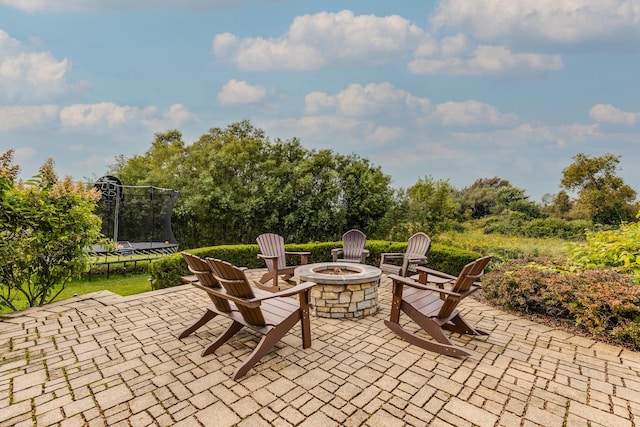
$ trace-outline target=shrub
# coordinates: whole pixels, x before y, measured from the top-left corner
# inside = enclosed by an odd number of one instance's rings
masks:
[[[12,165],[12,150],[0,155],[0,260],[0,305],[12,310],[20,309],[14,304],[17,294],[30,306],[38,306],[52,301],[64,288],[67,282],[85,270],[88,264],[88,256],[84,248],[97,242],[100,235],[100,219],[93,214],[95,202],[99,196],[96,192],[85,189],[82,185],[72,183],[70,177],[60,181],[53,170],[53,162],[50,158],[40,169],[39,175],[24,184],[17,178],[18,168]]]
[[[618,229],[587,232],[585,244],[571,244],[569,249],[570,255],[569,261],[576,266],[585,268],[612,267],[620,271],[635,274],[636,281],[640,281],[640,222],[622,224]]]
[[[522,312],[541,314],[559,319],[570,320],[581,330],[590,334],[594,337],[624,345],[636,350],[640,350],[640,287],[636,286],[628,275],[622,274],[611,269],[594,269],[576,272],[563,271],[544,260],[524,265],[521,260],[508,262],[495,268],[482,278],[483,295],[489,302]]]
[[[222,259],[235,265],[251,268],[264,268],[264,261],[258,258],[259,249],[257,245],[226,245],[193,249],[189,249],[188,252],[203,258],[210,257]],[[480,257],[479,253],[434,244],[428,257],[428,267],[456,275],[464,265]],[[152,283],[152,288],[157,289],[169,287],[180,284],[180,277],[188,274],[188,268],[180,254],[175,254],[151,262],[149,270],[153,278]],[[324,242],[320,243],[296,244],[285,244],[286,251],[304,251],[311,252],[308,263],[327,262],[332,260],[330,249],[341,246],[342,242]],[[366,264],[379,266],[381,253],[390,252],[404,252],[407,246],[407,242],[372,241],[367,241],[366,248],[371,251]],[[292,264],[299,261],[294,258],[288,261]]]

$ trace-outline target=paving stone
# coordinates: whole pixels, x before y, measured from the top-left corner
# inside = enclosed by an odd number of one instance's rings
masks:
[[[460,359],[434,354],[411,345],[393,334],[381,321],[389,315],[390,283],[384,275],[379,292],[380,312],[359,320],[312,319],[313,348],[302,350],[298,325],[239,382],[229,377],[255,346],[256,335],[243,331],[209,357],[200,357],[201,349],[226,328],[224,321],[216,320],[181,341],[176,338],[179,331],[199,316],[199,308],[210,303],[205,295],[189,285],[127,297],[101,293],[19,313],[0,323],[0,425],[31,425],[31,402],[40,425],[74,426],[79,425],[170,425],[189,426],[216,425],[323,426],[398,425],[463,426],[467,425],[524,426],[632,426],[640,417],[640,354],[599,343],[523,319],[471,300],[462,302],[460,310],[469,321],[492,332],[487,338],[453,335],[454,341],[475,353],[471,357]],[[262,272],[249,270],[254,281]],[[6,344],[10,338],[14,349],[9,352]],[[403,319],[413,329],[410,319]]]

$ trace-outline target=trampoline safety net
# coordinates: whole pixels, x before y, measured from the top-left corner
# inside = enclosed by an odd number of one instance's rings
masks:
[[[171,222],[172,211],[179,194],[176,190],[149,186],[133,186],[123,185],[117,177],[111,176],[101,177],[94,185],[102,194],[95,212],[102,220],[102,234],[116,242],[116,249],[121,252],[128,251],[140,252],[173,249],[177,248],[177,242],[173,233]],[[100,248],[94,248],[94,252],[100,252]]]

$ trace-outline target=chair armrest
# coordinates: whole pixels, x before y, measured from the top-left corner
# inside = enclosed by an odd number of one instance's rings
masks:
[[[450,295],[454,297],[460,297],[463,295],[456,292],[450,291],[436,287],[426,285],[418,282],[410,278],[400,276],[396,275],[388,275],[394,282],[400,282],[405,285],[418,289],[435,292],[446,295]]]
[[[417,272],[423,272],[429,275],[445,278],[451,279],[455,279],[458,277],[449,274],[432,269],[425,267],[419,266],[415,268]]]
[[[391,261],[398,260],[403,260],[404,258],[404,254],[402,253],[381,253],[380,262],[381,269],[383,264],[387,264]]]
[[[343,248],[333,248],[335,249],[331,249],[331,253],[334,254],[338,254],[343,252]]]
[[[279,257],[276,255],[271,255],[257,254],[257,257],[262,259],[266,259],[271,260],[276,259]]]
[[[296,252],[290,251],[285,251],[285,255],[298,256],[300,257],[300,264],[303,265],[307,264],[309,255],[311,254],[311,252],[301,251]]]
[[[404,254],[402,253],[381,253],[381,259],[402,259],[404,258]]]
[[[423,256],[410,256],[407,258],[409,262],[425,262],[427,261],[427,257]]]
[[[252,303],[270,299],[278,297],[285,297],[294,295],[303,292],[312,287],[317,285],[317,283],[311,282],[303,282],[289,289],[254,298],[246,301]]]

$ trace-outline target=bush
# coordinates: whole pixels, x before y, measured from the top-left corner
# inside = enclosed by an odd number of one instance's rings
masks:
[[[14,311],[18,309],[13,300],[25,299],[28,306],[39,306],[54,300],[64,288],[67,282],[84,271],[88,265],[88,255],[85,248],[99,241],[101,220],[93,213],[98,194],[72,182],[70,177],[60,181],[54,171],[52,159],[48,159],[39,171],[39,175],[24,183],[17,179],[18,168],[11,163],[13,154],[11,150],[0,156],[0,260],[0,306]]]
[[[533,313],[571,321],[581,330],[597,338],[623,345],[636,350],[640,350],[640,287],[635,285],[630,277],[610,269],[594,269],[577,272],[562,271],[544,260],[524,265],[517,261],[507,262],[495,268],[482,278],[483,296],[490,302],[507,308],[526,313]]]
[[[485,234],[500,234],[508,236],[518,236],[536,238],[548,238],[553,237],[568,240],[584,240],[586,231],[593,228],[591,221],[581,220],[569,221],[555,217],[546,218],[528,219],[523,213],[510,211],[510,212],[497,216],[488,217],[484,222],[483,230]]]
[[[264,260],[258,258],[259,249],[257,245],[226,245],[193,249],[189,249],[188,252],[203,258],[210,257],[221,259],[236,265],[251,268],[265,268]],[[152,283],[152,289],[159,289],[179,285],[181,276],[189,274],[187,266],[180,254],[174,254],[151,262],[149,270],[153,278]],[[447,273],[457,275],[463,266],[479,257],[478,253],[458,249],[440,245],[434,244],[428,257],[428,266]],[[332,260],[331,249],[342,246],[342,242],[324,242],[320,243],[296,244],[285,244],[286,251],[304,251],[311,252],[308,263],[327,262]],[[366,248],[371,252],[366,263],[377,266],[380,262],[381,253],[392,252],[404,252],[407,246],[407,242],[372,241],[367,241]],[[287,261],[291,264],[298,263],[297,259],[293,258]]]
[[[640,281],[640,222],[622,224],[618,229],[587,232],[585,244],[571,244],[570,249],[570,261],[573,265],[585,268],[612,267],[620,271],[635,274],[636,281]]]

